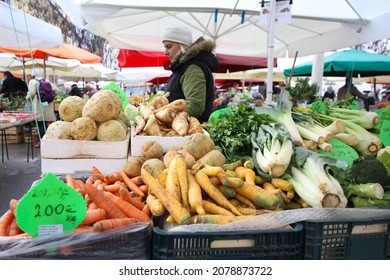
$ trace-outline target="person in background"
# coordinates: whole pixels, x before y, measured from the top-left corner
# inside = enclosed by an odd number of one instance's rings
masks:
[[[326,100],[324,99],[329,99],[333,101],[335,100],[335,97],[336,99],[335,93],[332,86],[329,86],[328,85],[327,90],[324,94],[322,98],[322,101]]]
[[[236,94],[240,92],[239,88],[239,84],[236,82],[234,82],[232,86],[229,90],[230,94],[234,97]]]
[[[56,116],[54,110],[54,102],[46,103],[48,102],[41,103],[38,96],[39,84],[39,80],[43,78],[40,73],[39,69],[33,69],[31,73],[31,78],[29,82],[28,88],[29,90],[26,99],[31,101],[32,105],[32,111],[38,115],[38,130],[39,138],[42,139],[45,133],[47,128],[51,123],[57,121]],[[52,84],[53,89],[58,95],[58,88]],[[40,147],[40,141],[34,146],[38,148]]]
[[[82,98],[83,98],[83,94],[79,88],[78,88],[77,84],[72,84],[71,89],[69,93],[70,96],[78,96]]]
[[[11,72],[7,71],[4,71],[3,74],[5,78],[3,82],[2,86],[0,90],[0,97],[8,98],[12,96],[26,96],[28,89],[26,84],[23,80],[19,78],[14,76]]]
[[[87,83],[85,87],[86,91],[86,93],[90,99],[96,92],[98,92],[98,91],[95,86],[95,85],[91,83]]]
[[[347,98],[347,94],[349,94],[353,97],[352,100],[348,100],[351,102],[357,99],[358,98],[362,99],[364,103],[364,107],[366,111],[369,111],[368,96],[359,91],[353,84],[351,79],[348,76],[345,81],[345,85],[342,86],[338,91],[337,96],[337,100],[346,100]]]
[[[205,40],[202,36],[193,43],[192,34],[189,28],[183,25],[176,24],[167,28],[162,36],[162,41],[164,48],[164,52],[169,58],[171,63],[170,68],[172,73],[166,86],[165,91],[170,93],[168,98],[169,102],[179,99],[185,99],[187,104],[185,111],[191,116],[196,118],[201,122],[206,122],[211,114],[214,110],[214,100],[215,96],[214,91],[214,79],[213,74],[218,68],[218,61],[213,52],[216,46],[215,41],[209,40]]]

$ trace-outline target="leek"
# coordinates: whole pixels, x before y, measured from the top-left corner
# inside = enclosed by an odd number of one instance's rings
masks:
[[[291,167],[285,173],[283,177],[292,184],[295,192],[307,203],[312,207],[319,207],[342,208],[346,207],[348,202],[340,183],[330,174],[330,165],[336,165],[336,160],[330,157],[313,152],[301,147],[294,147],[294,154],[291,161]]]
[[[284,124],[289,132],[290,133],[292,142],[294,145],[301,146],[303,145],[303,140],[297,128],[292,116],[292,103],[288,98],[289,96],[287,90],[282,90],[278,97],[277,104],[275,108],[262,106],[263,107],[256,107],[256,112],[259,114],[266,114],[275,122],[279,122]]]
[[[258,130],[258,133],[252,133],[251,138],[255,164],[258,169],[272,177],[278,177],[282,176],[288,167],[293,153],[293,147],[290,134],[285,125],[282,123],[277,122],[271,126],[267,125],[261,125]]]

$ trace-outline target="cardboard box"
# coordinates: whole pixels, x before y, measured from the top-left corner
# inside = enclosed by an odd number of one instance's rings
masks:
[[[128,158],[127,157],[122,159],[107,159],[89,158],[67,159],[59,159],[45,158],[41,158],[41,173],[44,174],[51,173],[55,174],[78,173],[91,173],[92,167],[95,166],[104,174],[110,174],[115,171],[122,169],[127,162]]]
[[[141,136],[135,135],[135,128],[132,124],[131,129],[131,136],[130,141],[131,145],[131,149],[130,151],[132,156],[141,156],[142,154],[142,146],[148,141],[154,140],[155,141],[160,144],[163,149],[164,154],[171,146],[183,146],[185,142],[189,140],[192,136],[175,136],[171,137],[147,136]]]
[[[125,141],[106,142],[102,141],[70,140],[46,139],[46,136],[43,137],[41,143],[41,157],[48,159],[77,159],[81,158],[94,159],[127,159],[129,149],[130,133],[128,132]]]

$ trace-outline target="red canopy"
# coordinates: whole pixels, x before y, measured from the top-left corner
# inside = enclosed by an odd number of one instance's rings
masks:
[[[166,69],[169,69],[170,60],[163,52],[141,51],[132,50],[120,49],[117,59],[120,67],[122,68],[133,67],[139,67],[162,66]],[[248,70],[252,69],[267,68],[267,58],[257,57],[237,56],[221,54],[216,54],[219,62],[219,68],[216,73],[224,73],[229,70],[231,72]],[[278,59],[274,58],[273,68],[277,66],[277,60]]]

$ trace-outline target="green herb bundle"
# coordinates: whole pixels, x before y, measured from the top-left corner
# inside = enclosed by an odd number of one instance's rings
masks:
[[[270,124],[271,122],[269,115],[256,113],[256,110],[247,104],[243,104],[241,105],[233,105],[229,108],[231,112],[225,112],[221,114],[216,118],[210,118],[206,126],[216,146],[226,157],[228,162],[233,162],[242,157],[252,156],[251,132],[257,132],[261,124]]]

